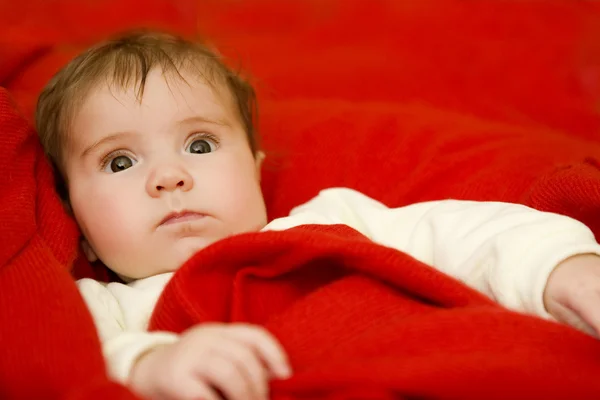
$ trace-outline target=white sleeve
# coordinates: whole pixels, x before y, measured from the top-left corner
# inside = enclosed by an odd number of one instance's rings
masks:
[[[290,216],[272,224],[272,229],[284,229],[292,225],[300,225],[304,219],[309,223],[346,224],[380,244],[398,249],[431,266],[462,281],[511,309],[551,319],[543,304],[543,293],[550,273],[562,261],[574,255],[588,253],[600,254],[600,247],[590,229],[577,220],[561,215],[543,212],[521,205],[509,203],[449,200],[425,202],[392,209],[352,189],[336,188],[322,191],[317,197],[293,210]]]
[[[108,375],[114,380],[123,383],[127,382],[133,364],[142,354],[156,347],[175,342],[179,336],[169,332],[147,332],[147,324],[154,305],[131,297],[140,294],[143,300],[145,294],[126,285],[112,283],[108,285],[89,279],[81,279],[76,283],[92,315],[101,341],[103,353],[106,362]],[[130,318],[136,314],[137,318]],[[130,296],[132,301],[127,301]]]

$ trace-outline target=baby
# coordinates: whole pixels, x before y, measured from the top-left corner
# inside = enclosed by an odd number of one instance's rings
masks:
[[[253,123],[255,98],[253,88],[204,46],[163,33],[137,32],[97,45],[73,60],[50,81],[37,102],[36,124],[42,144],[57,170],[64,198],[83,234],[82,249],[90,261],[99,259],[126,282],[105,284],[85,278],[77,283],[96,323],[110,376],[145,398],[202,399],[260,400],[268,398],[268,380],[290,377],[291,369],[283,349],[269,333],[257,326],[201,324],[181,334],[146,331],[155,303],[174,272],[196,252],[223,238],[246,232],[286,229],[305,224],[347,224],[379,244],[396,248],[460,280],[514,310],[560,321],[596,335],[600,330],[600,311],[597,306],[600,292],[600,247],[589,228],[574,219],[507,203],[446,200],[421,203],[392,209],[351,189],[337,188],[322,191],[317,197],[293,210],[289,217],[268,222],[260,185],[261,152]]]

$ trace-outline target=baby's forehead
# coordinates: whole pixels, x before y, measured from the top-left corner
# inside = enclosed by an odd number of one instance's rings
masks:
[[[174,99],[180,108],[191,108],[187,111],[213,110],[220,109],[220,113],[237,115],[236,103],[234,94],[223,79],[216,79],[194,71],[163,71],[158,68],[154,68],[142,79],[130,79],[126,81],[118,80],[109,75],[98,80],[76,104],[72,114],[73,119],[91,110],[95,114],[112,109],[117,106],[130,107],[164,104],[172,104]]]
[[[120,131],[151,132],[158,128],[174,132],[180,129],[191,128],[190,121],[196,121],[196,127],[201,121],[243,129],[243,122],[232,95],[224,84],[206,81],[203,77],[189,73],[183,74],[166,74],[159,70],[152,70],[147,76],[141,88],[140,83],[130,82],[126,86],[110,80],[103,80],[93,87],[74,113],[70,125],[69,142],[75,149],[102,135]]]
[[[90,145],[106,136],[110,136],[120,132],[135,132],[139,134],[154,133],[158,131],[169,132],[176,132],[210,124],[242,128],[242,124],[226,87],[213,85],[197,76],[185,76],[167,75],[157,70],[149,73],[144,83],[143,92],[133,83],[122,86],[108,80],[101,81],[91,89],[85,99],[74,112],[69,131],[66,156],[81,153],[81,149]]]

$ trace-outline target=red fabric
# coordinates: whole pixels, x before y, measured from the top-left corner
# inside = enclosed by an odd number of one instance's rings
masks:
[[[0,398],[94,398],[93,393],[111,393],[110,398],[132,398],[127,392],[108,381],[104,371],[104,364],[93,322],[74,284],[69,270],[77,251],[78,232],[73,221],[67,217],[54,191],[52,173],[32,130],[25,120],[17,114],[5,90],[0,89],[0,171],[0,222],[0,237],[3,241],[0,250],[0,338],[2,344],[2,356],[0,360]]]
[[[268,155],[264,169],[263,187],[271,218],[280,216],[327,186],[351,186],[392,206],[445,197],[514,201],[578,217],[600,235],[600,145],[598,140],[600,92],[600,4],[591,1],[545,0],[466,2],[458,0],[425,0],[413,3],[393,0],[256,0],[249,2],[214,0],[109,0],[105,1],[27,0],[0,2],[0,84],[9,90],[28,121],[31,117],[36,96],[49,77],[83,47],[113,31],[142,24],[172,28],[187,35],[206,33],[235,64],[253,73],[261,102],[260,128]],[[77,251],[77,230],[63,211],[52,188],[52,176],[34,136],[2,90],[0,94],[0,312],[0,398],[128,398],[131,394],[106,380],[95,330],[69,274],[101,276],[80,258],[72,270]],[[518,344],[517,351],[534,351],[533,362],[566,363],[549,374],[582,369],[581,384],[597,367],[581,353],[592,343],[569,329],[508,315],[487,304],[483,308],[508,323],[497,328]],[[298,233],[293,239],[258,235],[223,243],[234,250],[271,241],[290,250],[290,261],[302,249],[317,257],[326,247],[308,249],[300,243],[314,235]],[[337,338],[310,331],[308,337],[321,347],[299,346],[301,339],[278,330],[277,334],[290,344],[296,366],[311,365],[304,357],[316,359]],[[300,396],[302,386],[335,385],[339,377],[308,369],[292,381],[273,388],[278,394]],[[433,321],[434,308],[406,296],[390,295],[401,311],[413,306],[424,313],[423,320]],[[435,357],[444,348],[433,348],[431,354],[413,362],[406,374],[429,373],[427,365],[454,361]],[[390,386],[372,382],[349,387],[350,394],[388,395]],[[462,364],[434,378],[452,393],[452,377],[460,377]],[[415,275],[448,282],[404,257],[397,263],[416,266]],[[549,340],[535,342],[548,352],[545,356],[525,344],[536,335]],[[507,363],[525,359],[522,352],[511,361],[496,352],[488,362]],[[448,296],[473,294],[451,282]],[[407,319],[390,320],[390,327],[417,329],[421,325],[403,325]],[[346,267],[348,252],[342,249],[333,261]],[[361,345],[353,350],[346,344],[349,356],[372,350]],[[484,368],[471,373],[480,380],[491,379]],[[355,241],[326,236],[332,246]],[[498,387],[479,398],[492,398],[506,388]],[[335,305],[355,304],[351,293]],[[405,293],[406,283],[394,283],[398,293]],[[516,380],[516,376],[503,369],[494,372]],[[280,258],[257,258],[267,266]],[[539,379],[533,368],[522,378]],[[483,335],[488,328],[458,334]],[[574,385],[568,399],[585,385]],[[494,336],[491,345],[507,338]],[[271,321],[274,330],[285,327]]]
[[[431,106],[362,102],[298,100],[286,102],[267,111],[263,117],[264,143],[268,153],[263,171],[264,192],[271,218],[284,216],[292,207],[313,197],[321,188],[333,186],[350,186],[393,207],[421,201],[449,198],[480,200],[498,200],[522,203],[542,209],[569,215],[585,222],[598,234],[600,230],[598,216],[600,175],[600,142],[589,142],[546,128],[535,128],[491,121],[435,108]]]
[[[285,102],[290,99],[347,99],[352,101],[419,102],[491,119],[532,126],[547,126],[590,139],[597,139],[600,128],[600,40],[600,3],[590,0],[535,0],[466,2],[462,0],[425,0],[408,2],[392,0],[304,0],[285,2],[274,0],[235,1],[231,0],[25,0],[0,2],[0,84],[12,90],[27,114],[31,115],[36,94],[54,71],[87,44],[117,30],[142,25],[169,27],[190,35],[198,32],[216,44],[223,53],[231,57],[234,65],[241,66],[255,76],[264,109],[267,101]]]
[[[596,399],[600,389],[600,342],[564,326],[507,311],[476,292],[399,252],[374,244],[345,226],[305,226],[282,232],[253,233],[225,240],[196,255],[177,272],[158,302],[150,327],[180,332],[200,322],[246,322],[263,325],[279,338],[291,359],[294,375],[291,379],[273,384],[272,399],[456,399],[467,400],[525,398],[564,399]]]

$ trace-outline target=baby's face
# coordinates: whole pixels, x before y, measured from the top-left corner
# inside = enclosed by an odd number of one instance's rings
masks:
[[[111,269],[122,276],[135,279],[175,270],[197,251],[214,242],[234,234],[260,230],[266,223],[266,211],[260,188],[260,163],[254,156],[228,93],[216,94],[210,86],[191,76],[186,76],[187,84],[174,77],[166,82],[159,69],[150,72],[141,104],[135,97],[134,89],[124,90],[102,86],[93,91],[81,106],[73,121],[70,142],[65,163],[71,206],[76,219],[93,253]]]

